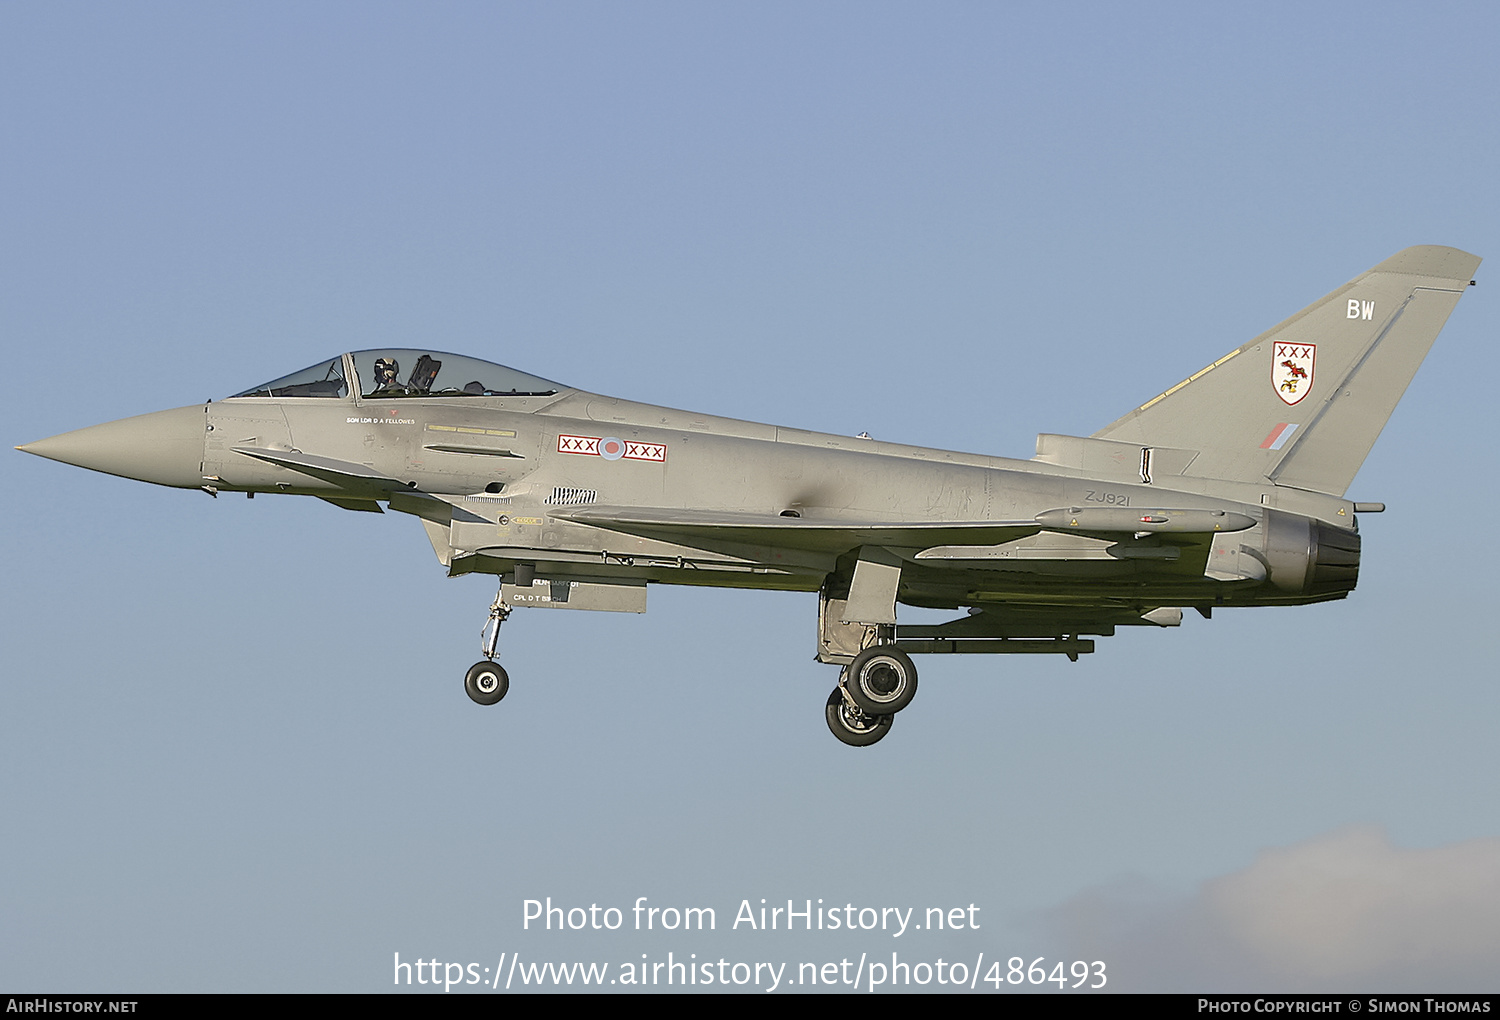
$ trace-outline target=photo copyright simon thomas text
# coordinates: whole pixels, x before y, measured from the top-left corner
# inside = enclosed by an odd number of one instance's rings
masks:
[[[1202,1013],[1448,1013],[1491,1013],[1491,997],[1453,995],[1441,997],[1422,996],[1331,998],[1321,999],[1308,996],[1244,998],[1238,997],[1206,997],[1197,999],[1197,1012]]]
[[[958,960],[882,951],[832,959],[806,960],[739,959],[674,950],[663,955],[591,960],[530,957],[509,950],[492,956],[493,963],[448,961],[393,953],[393,983],[399,986],[422,985],[445,990],[472,985],[493,990],[599,986],[667,988],[728,986],[773,991],[783,988],[838,987],[872,992],[884,989],[941,988],[995,991],[1023,986],[1100,990],[1108,983],[1104,961],[1062,961],[991,953],[977,948],[973,957]],[[924,907],[864,906],[813,899],[777,901],[742,899],[735,908],[661,906],[642,896],[626,907],[608,905],[568,906],[546,897],[521,901],[521,927],[524,932],[782,933],[829,932],[880,934],[896,939],[921,931],[981,932],[980,907],[975,904]]]

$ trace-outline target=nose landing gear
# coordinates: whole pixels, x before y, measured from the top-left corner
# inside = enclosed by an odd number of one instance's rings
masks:
[[[483,705],[493,705],[505,697],[509,687],[509,679],[506,670],[495,661],[500,628],[513,610],[502,601],[503,584],[490,608],[489,619],[483,630],[483,653],[486,659],[473,665],[467,672],[465,679],[465,691],[474,702]]]

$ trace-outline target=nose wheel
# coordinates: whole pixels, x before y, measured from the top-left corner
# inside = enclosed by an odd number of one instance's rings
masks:
[[[496,656],[500,628],[513,610],[502,601],[503,583],[490,608],[488,621],[482,631],[483,639],[482,651],[486,658],[470,667],[465,676],[465,691],[474,702],[483,705],[493,705],[504,698],[509,689],[509,679],[506,670],[493,660]]]
[[[477,663],[468,670],[465,679],[465,691],[474,702],[483,705],[492,705],[502,700],[508,691],[509,685],[508,675],[504,668],[497,663],[488,660]]]

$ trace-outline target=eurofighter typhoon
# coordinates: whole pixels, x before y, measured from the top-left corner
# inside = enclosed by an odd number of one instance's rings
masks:
[[[1121,626],[1173,627],[1189,607],[1207,618],[1217,608],[1305,604],[1345,598],[1356,585],[1361,549],[1356,517],[1385,507],[1344,498],[1359,467],[1482,260],[1451,247],[1409,247],[1087,437],[1042,434],[1030,461],[929,449],[722,418],[595,394],[489,362],[421,348],[348,352],[224,399],[98,425],[20,446],[23,451],[100,472],[189,490],[310,495],[349,511],[402,513],[418,518],[449,576],[481,572],[500,578],[479,661],[464,678],[468,697],[486,706],[504,698],[510,679],[496,658],[500,627],[516,607],[644,612],[651,583],[818,592],[817,661],[841,666],[824,715],[836,738],[855,747],[880,741],[916,694],[918,653],[1056,653],[1075,659]],[[963,611],[948,623],[914,626],[897,623],[898,605]]]

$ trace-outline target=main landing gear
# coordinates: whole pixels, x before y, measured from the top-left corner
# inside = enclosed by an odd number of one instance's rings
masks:
[[[852,746],[868,746],[881,740],[890,730],[895,714],[909,705],[917,690],[917,671],[909,656],[892,645],[875,645],[861,651],[841,673],[840,682],[830,695],[825,707],[825,717],[830,730],[838,740]]]
[[[483,653],[486,658],[470,667],[465,677],[465,691],[474,702],[483,705],[492,705],[503,699],[508,691],[509,681],[507,671],[494,660],[496,655],[500,627],[513,611],[502,600],[501,593],[498,592],[490,608],[489,621],[484,628]]]

